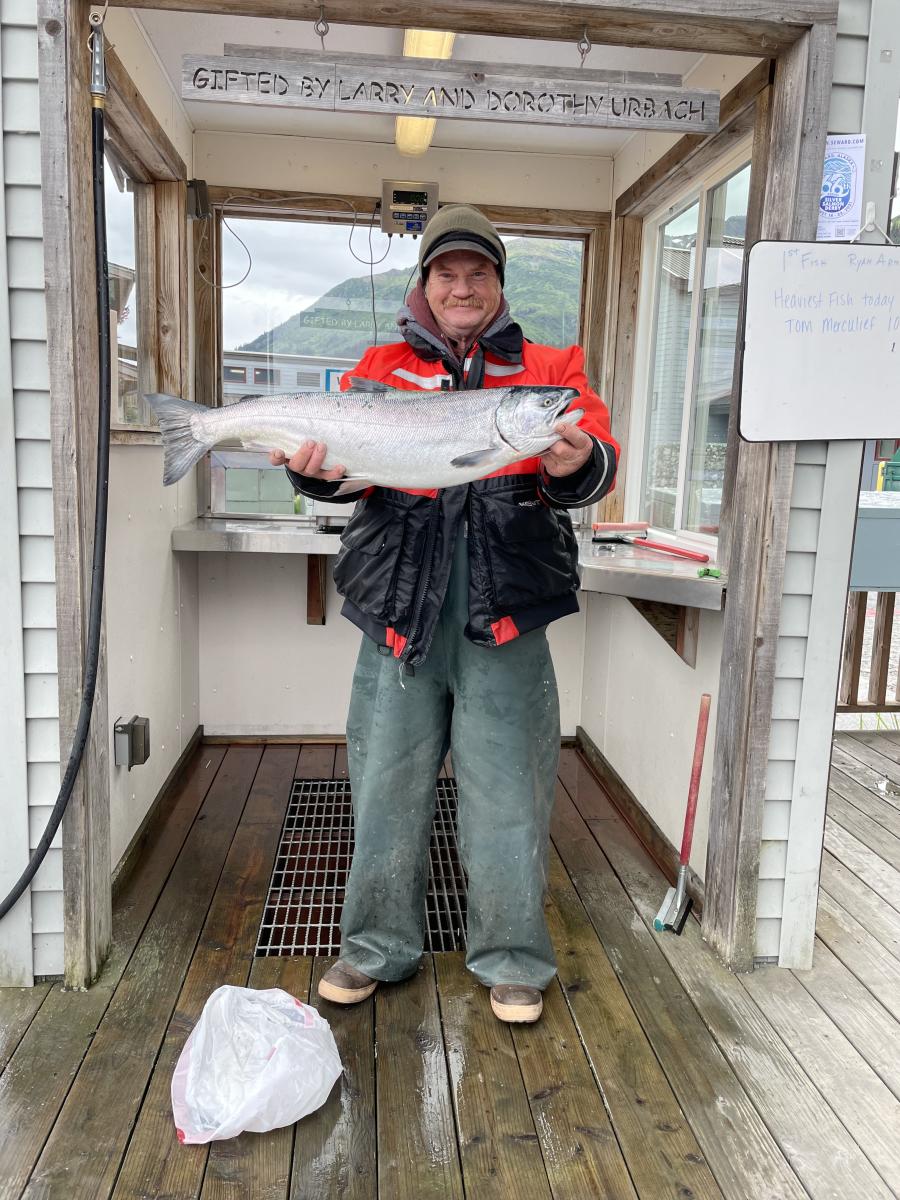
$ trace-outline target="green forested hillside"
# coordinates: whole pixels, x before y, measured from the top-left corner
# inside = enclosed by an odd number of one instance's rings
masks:
[[[579,241],[519,238],[507,244],[506,293],[513,317],[522,325],[525,335],[534,341],[557,346],[569,345],[576,340],[582,267],[582,245]],[[315,301],[313,305],[242,346],[241,350],[348,357],[358,357],[373,341],[370,280],[368,273],[345,280]],[[384,271],[374,275],[375,297],[379,343],[398,340],[395,314],[402,305],[410,269]]]

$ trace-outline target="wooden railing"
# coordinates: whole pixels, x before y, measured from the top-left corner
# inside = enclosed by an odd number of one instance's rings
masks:
[[[849,593],[844,632],[837,713],[900,712],[900,672],[891,695],[888,699],[889,670],[895,609],[896,592],[878,592],[871,646],[866,645],[866,625],[868,593],[863,590]],[[860,696],[861,675],[864,661],[868,668],[868,680],[865,698]]]

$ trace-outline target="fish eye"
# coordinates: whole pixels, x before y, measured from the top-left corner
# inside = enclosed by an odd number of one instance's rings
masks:
[[[546,398],[543,402],[543,406],[546,408],[552,406],[555,402],[553,398]]]

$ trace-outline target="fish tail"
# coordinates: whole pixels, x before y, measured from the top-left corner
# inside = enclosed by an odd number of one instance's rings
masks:
[[[164,449],[164,463],[163,484],[169,485],[181,479],[209,448],[207,444],[197,439],[193,427],[193,417],[204,410],[202,406],[168,394],[158,393],[145,395],[158,420]]]

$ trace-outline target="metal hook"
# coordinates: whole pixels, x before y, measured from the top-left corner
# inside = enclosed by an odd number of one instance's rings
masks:
[[[106,17],[109,5],[109,0],[105,0],[102,11],[98,11],[96,7],[92,8],[89,14],[89,24],[94,28],[102,28]]]
[[[325,37],[331,28],[325,16],[325,8],[324,3],[320,3],[319,8],[319,17],[313,27],[316,34],[320,39],[322,51],[325,52]]]
[[[593,47],[588,35],[587,27],[585,26],[584,30],[580,39],[575,43],[581,57],[580,68],[583,68],[585,60]]]
[[[851,239],[850,244],[856,243],[861,237],[863,233],[872,233],[877,232],[882,237],[884,244],[891,245],[896,245],[889,233],[884,230],[877,222],[876,217],[876,206],[874,202],[868,201],[866,205],[865,216],[864,222],[854,237]]]

